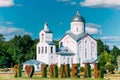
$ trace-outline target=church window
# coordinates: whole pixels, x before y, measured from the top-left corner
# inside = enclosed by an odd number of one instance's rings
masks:
[[[37,66],[37,69],[39,69],[39,66]]]
[[[77,28],[77,33],[78,31],[78,26]]]
[[[73,58],[71,58],[71,64],[73,64]]]
[[[63,45],[62,41],[61,43],[60,41],[60,47],[64,46]]]
[[[53,47],[51,47],[51,53],[53,53]]]
[[[38,52],[40,55],[40,47],[38,47]]]
[[[87,58],[87,49],[85,49],[85,58]]]
[[[47,53],[47,47],[45,47],[45,53]]]
[[[44,47],[42,47],[42,54],[44,50]]]
[[[79,64],[80,62],[80,57],[79,59]]]
[[[85,41],[85,58],[87,58],[87,41]]]
[[[94,45],[92,48],[92,52],[94,52]]]
[[[69,58],[67,58],[67,62],[69,65]]]

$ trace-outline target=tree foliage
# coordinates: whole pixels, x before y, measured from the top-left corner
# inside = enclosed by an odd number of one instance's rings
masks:
[[[101,66],[105,66],[107,63],[111,63],[114,59],[114,58],[110,53],[109,55],[107,51],[104,51],[104,53],[103,51],[99,57],[99,59],[98,59]]]
[[[107,70],[112,73],[113,73],[113,72],[115,68],[116,67],[112,64],[106,64],[105,67],[106,72]]]
[[[100,55],[102,51],[103,53],[104,49],[104,46],[103,42],[99,39],[95,41],[97,41],[97,49],[98,55]]]

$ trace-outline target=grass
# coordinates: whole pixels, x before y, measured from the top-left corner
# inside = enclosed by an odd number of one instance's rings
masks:
[[[14,74],[0,74],[0,80],[99,80],[101,79],[89,78],[48,78],[50,77],[46,78],[41,78],[41,76],[39,75],[33,75],[33,77],[32,78],[28,78],[25,73],[24,75],[23,73],[23,75],[20,79],[19,77],[17,78],[14,77]],[[106,79],[102,79],[100,80],[104,80]]]
[[[112,74],[106,75],[105,73],[105,79],[95,78],[83,78],[81,75],[81,78],[71,78],[73,77],[69,78],[49,78],[51,77],[45,78],[41,78],[41,75],[37,74],[33,75],[33,77],[32,78],[28,78],[24,72],[23,75],[20,79],[19,77],[17,78],[14,77],[14,74],[0,74],[0,80],[120,80],[120,74]]]

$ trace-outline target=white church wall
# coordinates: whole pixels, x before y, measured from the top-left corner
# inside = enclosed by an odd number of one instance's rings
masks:
[[[42,42],[44,42],[44,37],[41,35],[45,35],[45,32],[42,30],[39,34],[39,38],[41,39],[38,39]]]
[[[49,54],[48,44],[45,42],[39,42],[37,45],[37,60],[41,61],[48,64],[49,62],[49,61],[48,58],[49,60],[48,54],[49,56],[48,52]],[[47,54],[45,51],[45,47],[47,47]],[[38,49],[40,46],[40,52],[39,54],[39,49]],[[42,50],[43,47],[43,52]]]
[[[84,38],[84,43],[85,47],[84,51],[84,60],[89,60],[87,61],[92,60],[93,60],[97,59],[97,55],[96,57],[97,52],[97,48],[96,44],[97,45],[95,40],[93,39],[89,36],[88,36]],[[87,56],[86,58],[86,53],[85,52],[87,52]],[[92,45],[93,43],[94,45]],[[94,48],[94,52],[93,50]],[[86,45],[85,46],[85,44],[86,44]],[[93,46],[93,47],[92,48],[92,46]],[[92,59],[92,57],[93,57],[93,58]]]
[[[82,22],[71,22],[71,32],[73,32],[75,34],[79,34],[83,32],[84,32],[84,23]]]
[[[52,33],[46,33],[45,36],[45,40],[48,41],[52,41]]]
[[[70,64],[70,67],[72,67],[72,65],[74,62],[73,63],[74,56],[73,58],[74,54],[73,56],[71,55],[72,56],[66,55],[58,55],[58,66],[59,68],[61,64]]]
[[[54,52],[54,54],[49,55],[49,65],[52,64],[57,64],[58,62],[58,54],[57,56]]]
[[[77,48],[76,45],[77,45],[76,41],[72,39],[69,35],[67,35],[59,42],[59,46],[62,41],[62,44],[64,47],[68,47],[72,52],[76,53],[77,52]]]

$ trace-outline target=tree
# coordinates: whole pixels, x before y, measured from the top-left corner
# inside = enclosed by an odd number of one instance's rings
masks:
[[[3,35],[1,33],[0,35],[0,68],[9,67],[11,66],[11,57],[7,51],[8,47],[6,42],[4,41],[5,39]]]
[[[104,46],[103,42],[99,39],[95,41],[97,41],[97,49],[98,55],[100,55],[102,51],[103,53],[104,49]]]
[[[16,64],[20,64],[26,61],[27,60],[33,59],[34,58],[35,60],[36,52],[36,44],[34,44],[34,40],[32,40],[31,36],[27,35],[22,36],[18,35],[17,35],[9,41],[9,46],[10,44],[9,49],[10,54],[11,52],[12,59],[15,65]]]
[[[110,53],[113,57],[114,55],[114,61],[113,63],[116,67],[117,65],[117,58],[120,54],[120,50],[115,46],[113,46],[113,48]]]
[[[108,51],[106,52],[110,53],[109,46],[105,44],[104,47],[104,51]]]
[[[1,34],[0,35],[0,42],[5,40],[4,36]]]
[[[110,53],[109,55],[107,51],[105,51],[103,52],[99,55],[98,60],[100,64],[100,65],[104,67],[106,64],[111,63],[114,59],[114,58]]]
[[[118,56],[117,59],[117,65],[120,69],[120,56]]]
[[[112,64],[106,64],[105,67],[106,72],[107,70],[112,73],[113,73],[113,72],[115,68],[116,67]]]
[[[12,58],[13,64],[16,64],[21,63],[22,60],[23,62],[24,58],[24,56],[22,56],[22,50],[21,46],[22,42],[22,37],[19,35],[15,35],[15,37],[13,38],[8,42],[9,46],[8,52],[9,52]],[[23,59],[21,59],[22,57]]]
[[[53,40],[54,44],[55,42],[56,48],[59,48],[59,41],[55,40]]]

